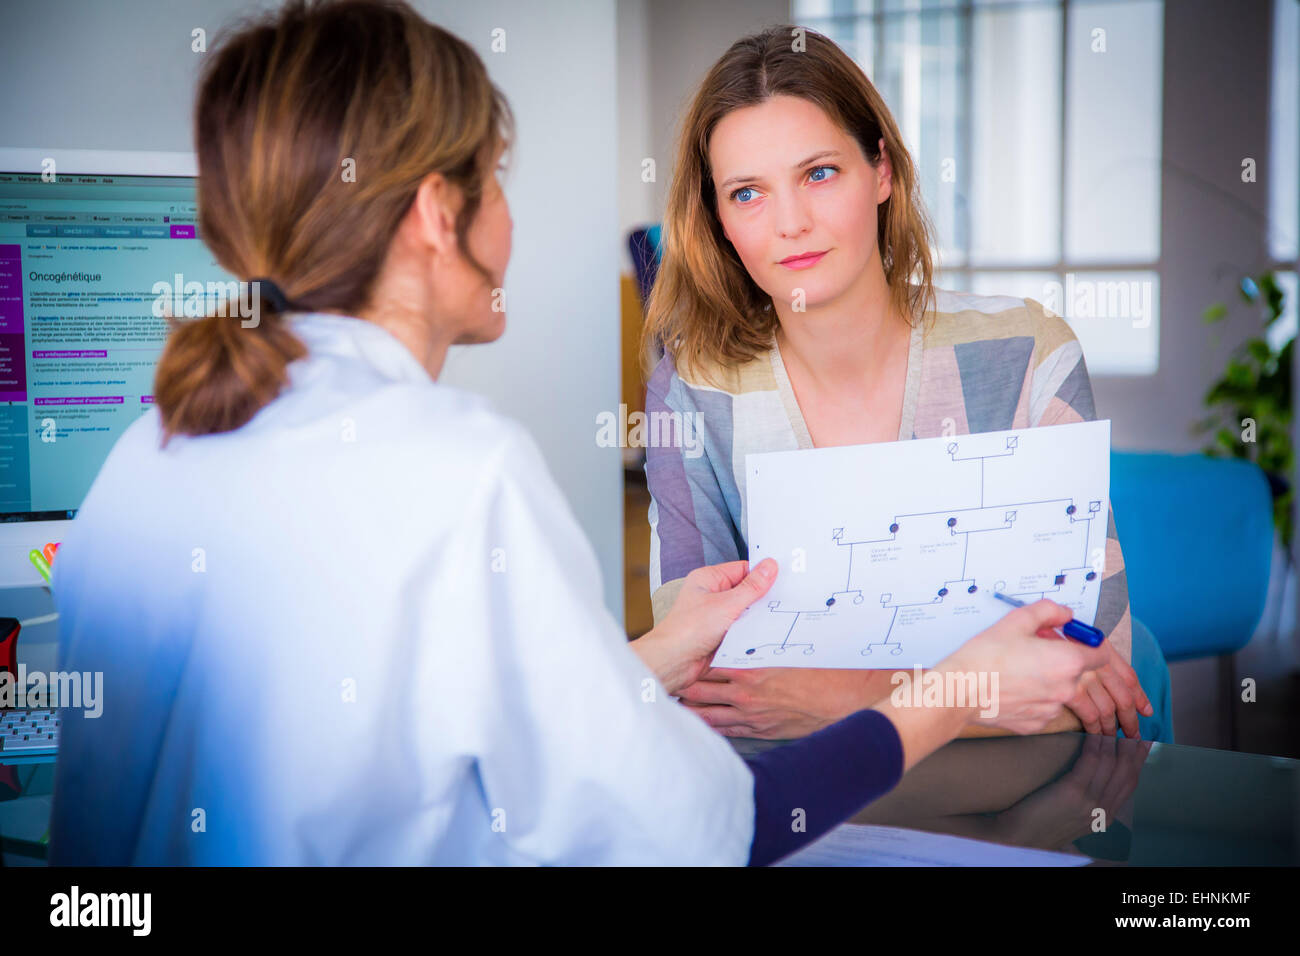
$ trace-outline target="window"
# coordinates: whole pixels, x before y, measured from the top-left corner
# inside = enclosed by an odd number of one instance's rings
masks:
[[[1139,375],[1155,373],[1158,364],[1163,34],[1164,0],[793,0],[793,19],[831,37],[861,64],[891,108],[918,167],[922,192],[935,223],[940,286],[1031,297],[1067,318],[1079,338],[1093,373]]]
[[[1269,250],[1284,297],[1284,315],[1269,331],[1275,348],[1296,332],[1300,290],[1296,268],[1300,253],[1300,3],[1295,0],[1274,0],[1272,71],[1270,109],[1270,151]]]

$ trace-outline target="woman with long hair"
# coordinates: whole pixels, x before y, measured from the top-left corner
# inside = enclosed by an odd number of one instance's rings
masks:
[[[780,25],[735,42],[706,74],[684,116],[663,229],[663,259],[647,306],[646,338],[666,353],[649,379],[646,413],[691,415],[702,424],[703,455],[688,456],[667,444],[648,449],[646,469],[652,504],[651,590],[656,619],[670,607],[682,579],[696,567],[746,555],[745,457],[748,453],[888,441],[1077,422],[1095,419],[1092,391],[1081,348],[1068,325],[1031,299],[958,294],[934,288],[931,231],[921,202],[915,167],[885,102],[857,64],[829,39],[811,30]],[[1095,624],[1106,633],[1107,665],[1088,677],[1048,729],[1073,729],[1172,740],[1167,668],[1150,632],[1132,627],[1123,559],[1113,517],[1109,515],[1104,572]],[[714,669],[683,691],[682,698],[722,733],[733,736],[790,738],[811,732],[890,693],[888,670],[758,669]]]
[[[64,669],[104,673],[103,716],[64,724],[54,797],[50,853],[53,863],[768,863],[825,831],[892,786],[905,770],[977,718],[1020,732],[1038,729],[1101,653],[1046,637],[1071,614],[1050,601],[1022,609],[961,647],[940,668],[1002,673],[997,718],[981,718],[973,708],[866,708],[798,743],[745,759],[670,696],[700,676],[725,629],[774,580],[775,564],[732,561],[692,571],[657,628],[630,645],[603,605],[597,560],[528,434],[478,398],[437,381],[450,345],[494,341],[505,329],[498,293],[511,251],[512,222],[496,169],[510,138],[510,112],[472,48],[397,2],[293,2],[231,36],[209,55],[195,106],[200,229],[222,267],[259,288],[256,315],[212,315],[176,324],[157,368],[154,409],[130,427],[112,450],[61,547],[54,580]],[[791,832],[791,807],[805,808],[807,830]]]

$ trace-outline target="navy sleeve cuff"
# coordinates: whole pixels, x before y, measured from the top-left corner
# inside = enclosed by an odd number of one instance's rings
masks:
[[[877,710],[863,710],[791,744],[746,757],[746,762],[754,777],[755,826],[749,865],[767,865],[812,842],[897,785],[903,774],[902,740],[892,722]]]

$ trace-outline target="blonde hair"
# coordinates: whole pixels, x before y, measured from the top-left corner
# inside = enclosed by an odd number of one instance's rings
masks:
[[[778,94],[797,97],[818,105],[838,125],[855,139],[873,167],[882,160],[878,142],[883,138],[893,175],[891,196],[880,206],[877,233],[884,273],[896,311],[916,323],[934,296],[930,224],[921,201],[917,172],[893,118],[879,93],[856,63],[828,38],[811,30],[784,24],[738,40],[718,59],[697,90],[682,126],[663,228],[663,260],[648,302],[642,345],[648,360],[662,345],[681,367],[707,377],[709,369],[743,363],[769,349],[778,321],[769,296],[757,286],[726,239],[718,217],[708,152],[710,137],[721,119],[736,109],[757,105]],[[792,42],[796,29],[804,31],[806,49],[796,50]]]

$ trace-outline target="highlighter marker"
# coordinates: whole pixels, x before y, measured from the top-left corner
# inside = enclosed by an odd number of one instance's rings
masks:
[[[31,562],[43,578],[46,584],[50,584],[50,566],[41,551],[33,548],[29,553],[29,558]]]

